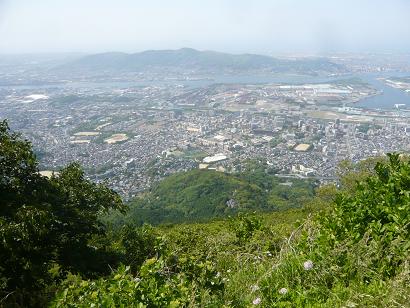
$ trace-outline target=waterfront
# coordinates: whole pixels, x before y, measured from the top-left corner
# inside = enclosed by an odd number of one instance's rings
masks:
[[[281,74],[265,75],[258,74],[252,75],[226,75],[208,76],[203,78],[193,79],[146,80],[136,81],[121,81],[115,82],[111,81],[101,82],[77,81],[71,82],[63,82],[38,85],[1,85],[0,89],[33,90],[43,91],[54,88],[79,89],[89,88],[94,90],[99,89],[126,89],[132,87],[164,86],[177,84],[189,88],[200,88],[218,84],[284,84],[293,85],[323,83],[329,83],[346,80],[360,80],[370,85],[380,93],[380,94],[362,99],[360,102],[354,104],[355,107],[359,107],[367,109],[382,109],[389,110],[394,109],[394,104],[401,104],[405,105],[407,109],[410,108],[410,94],[387,85],[379,78],[400,77],[409,76],[410,73],[396,72],[351,74],[333,76],[320,76],[298,75]]]

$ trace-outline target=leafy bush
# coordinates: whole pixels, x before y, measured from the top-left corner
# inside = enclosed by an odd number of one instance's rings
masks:
[[[237,238],[239,244],[240,243],[244,243],[251,238],[253,234],[257,231],[261,229],[262,224],[260,220],[256,215],[244,214],[240,213],[236,218],[236,219],[231,220],[231,224]]]
[[[408,273],[410,240],[409,234],[410,218],[410,163],[401,161],[398,154],[391,154],[387,163],[377,162],[374,174],[358,184],[354,191],[348,190],[337,194],[331,209],[311,220],[306,220],[281,250],[286,255],[269,272],[261,282],[261,296],[266,306],[327,306],[347,304],[355,306],[357,302],[374,304],[399,305],[394,299],[386,300],[382,294],[388,287],[392,293],[394,284],[406,292],[400,296],[394,296],[404,302],[410,293],[406,285],[408,279],[399,279],[404,273]],[[357,293],[357,289],[369,296],[373,300],[361,300]],[[303,266],[309,260],[313,266],[307,269]]]
[[[213,264],[208,261],[202,262],[189,257],[182,257],[172,264],[161,258],[147,259],[140,269],[138,276],[131,275],[129,267],[122,267],[107,278],[101,278],[96,281],[83,280],[78,276],[70,276],[65,282],[66,287],[57,297],[52,306],[57,307],[82,307],[86,306],[109,307],[178,307],[190,305],[194,306],[207,301],[215,301],[216,297],[220,296],[224,286],[222,277],[217,273]]]
[[[343,242],[353,245],[365,239],[367,247],[374,246],[375,252],[379,254],[371,268],[387,276],[394,275],[396,270],[410,249],[410,163],[401,161],[398,154],[389,154],[389,163],[377,163],[375,169],[376,174],[369,177],[357,187],[356,193],[352,196],[348,194],[340,194],[336,197],[333,209],[329,214],[321,219],[322,231],[321,241],[326,245],[333,247]]]

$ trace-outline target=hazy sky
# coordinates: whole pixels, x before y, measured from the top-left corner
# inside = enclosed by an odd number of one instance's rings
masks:
[[[364,52],[401,52],[410,53],[410,0],[196,0],[0,0],[0,53],[63,52],[90,52],[119,51],[134,52],[149,49],[171,49],[184,47],[240,53],[247,52],[271,54],[278,53],[318,53],[339,51]]]

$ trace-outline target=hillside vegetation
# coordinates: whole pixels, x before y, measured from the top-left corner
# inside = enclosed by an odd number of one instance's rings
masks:
[[[149,223],[155,225],[165,223],[189,222],[204,221],[217,217],[233,215],[240,212],[281,210],[292,207],[299,207],[306,200],[313,197],[315,184],[311,181],[293,180],[285,183],[269,173],[269,169],[264,165],[255,161],[250,161],[246,170],[238,174],[227,174],[210,170],[194,170],[169,176],[154,186],[150,192],[134,199],[129,205],[129,210],[125,216],[111,213],[108,220],[117,225],[125,223],[140,224]]]
[[[158,226],[123,224],[109,226],[99,222],[99,218],[111,211],[125,209],[117,195],[103,185],[98,185],[86,180],[80,166],[72,165],[64,169],[58,177],[44,178],[38,174],[37,162],[29,143],[9,131],[7,123],[3,121],[0,126],[0,253],[0,305],[6,307],[253,307],[407,307],[410,300],[410,163],[393,153],[386,159],[355,165],[346,163],[341,169],[341,187],[325,186],[317,189],[315,195],[306,198],[302,208],[284,208],[271,212],[241,212],[217,220]],[[252,166],[242,174],[231,176],[206,172],[200,175],[203,179],[192,179],[193,172],[186,175],[193,187],[214,179],[232,189],[246,188],[252,182],[270,197],[276,186],[265,180],[271,176]],[[151,198],[159,192],[169,195],[160,204],[166,207],[172,191],[185,188],[169,183],[153,189],[146,198]],[[184,175],[176,175],[174,179],[183,179]],[[185,209],[193,199],[180,208]]]
[[[100,303],[112,305],[129,305],[146,307],[169,306],[244,307],[254,306],[271,307],[407,307],[410,299],[409,237],[410,215],[410,164],[400,160],[398,155],[390,155],[388,162],[378,162],[373,172],[362,169],[357,178],[363,177],[363,181],[338,191],[332,186],[321,188],[314,200],[301,209],[268,214],[241,214],[235,218],[203,224],[179,225],[149,229],[159,235],[155,252],[135,273],[131,268],[123,268],[108,278],[102,278],[92,286],[84,286],[84,280],[77,280],[74,285],[70,284],[64,296],[60,295],[57,304],[73,304],[81,298],[82,303],[91,303],[98,298]],[[128,285],[113,297],[110,289],[118,285],[118,281],[128,281]],[[354,171],[347,171],[346,177],[352,176]],[[129,294],[127,299],[120,295]],[[91,294],[99,294],[94,299]]]

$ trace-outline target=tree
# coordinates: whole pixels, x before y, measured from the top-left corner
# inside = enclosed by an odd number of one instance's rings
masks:
[[[42,289],[50,280],[49,268],[56,263],[64,270],[88,274],[102,265],[92,258],[92,252],[97,249],[88,245],[93,236],[104,235],[105,229],[98,219],[99,214],[112,209],[125,210],[119,195],[103,184],[95,184],[86,179],[82,170],[78,164],[72,164],[63,169],[60,174],[49,179],[40,175],[38,168],[38,162],[33,152],[30,142],[23,140],[19,134],[12,133],[6,121],[1,121],[0,126],[0,293],[0,299],[17,293],[22,298],[21,303],[28,306],[27,297],[32,291]]]

